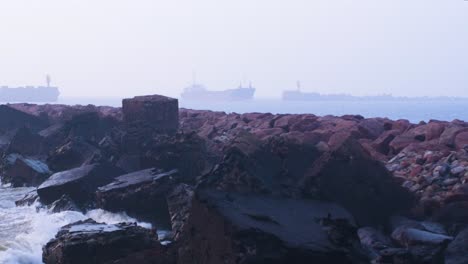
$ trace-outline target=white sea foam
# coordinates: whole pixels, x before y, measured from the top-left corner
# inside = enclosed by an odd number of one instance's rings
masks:
[[[124,213],[115,214],[99,209],[90,211],[85,214],[78,212],[68,211],[57,213],[50,213],[45,209],[38,209],[37,204],[32,206],[16,207],[14,201],[19,199],[25,194],[32,190],[31,188],[5,188],[0,185],[0,263],[5,264],[42,264],[42,247],[51,239],[52,239],[61,227],[70,223],[91,218],[100,223],[114,224],[122,222],[138,222]],[[151,225],[147,223],[138,223],[141,227],[151,228]]]

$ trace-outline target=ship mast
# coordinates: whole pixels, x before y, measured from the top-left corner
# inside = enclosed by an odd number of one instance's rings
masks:
[[[47,87],[50,87],[51,82],[51,78],[50,75],[46,75],[46,81]]]
[[[300,81],[297,81],[296,86],[297,84],[297,91],[300,92],[301,90],[301,85]]]

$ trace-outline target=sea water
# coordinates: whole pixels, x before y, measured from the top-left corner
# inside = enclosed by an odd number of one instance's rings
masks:
[[[189,101],[179,100],[180,107],[192,109],[222,111],[229,113],[267,112],[275,114],[301,114],[305,113],[314,114],[319,116],[330,115],[340,116],[353,114],[362,116],[367,118],[378,117],[386,117],[394,120],[401,119],[407,119],[411,122],[416,123],[423,121],[436,120],[451,121],[455,119],[468,121],[468,99],[440,99],[396,100],[368,100],[364,101],[342,100],[320,101],[284,101],[280,99],[265,99],[257,98],[252,100],[227,102],[223,101],[209,101],[205,102],[201,101]],[[90,104],[120,107],[122,98],[114,97],[89,98],[71,97],[61,97],[58,103],[67,104]]]
[[[112,213],[99,209],[90,211],[85,214],[78,212],[70,211],[66,211],[58,213],[51,213],[46,209],[40,209],[39,203],[29,206],[15,207],[15,201],[21,199],[24,195],[33,190],[33,188],[12,188],[0,184],[0,264],[38,264],[42,263],[42,248],[49,240],[53,238],[62,226],[78,221],[91,218],[100,223],[113,224],[124,222],[138,222],[124,213]],[[141,227],[151,228],[151,225],[147,223],[138,223]]]

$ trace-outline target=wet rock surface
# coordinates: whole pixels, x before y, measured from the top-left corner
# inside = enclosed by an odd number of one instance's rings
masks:
[[[88,263],[92,264],[111,263],[118,261],[138,252],[153,251],[156,255],[163,250],[157,239],[155,233],[150,230],[139,227],[134,224],[123,224],[109,225],[97,223],[92,220],[87,220],[74,223],[63,227],[58,233],[54,239],[47,243],[43,252],[43,261],[46,263],[64,263],[77,264]],[[144,263],[142,262],[133,262],[136,263]]]
[[[177,170],[167,172],[163,172],[152,169],[148,169],[136,172],[117,177],[109,184],[99,188],[96,194],[97,206],[104,209],[115,212],[120,212],[124,211],[131,215],[159,225],[159,227],[170,228],[170,222],[166,198],[169,193],[180,181],[180,175]]]
[[[187,243],[182,248],[182,253],[179,257],[179,263],[272,263],[349,263],[358,262],[360,258],[359,248],[354,248],[358,236],[350,236],[345,232],[353,233],[354,221],[349,213],[344,209],[334,204],[312,201],[284,199],[279,199],[263,196],[252,196],[208,190],[196,192],[191,210],[191,214],[188,222],[186,238]]]
[[[114,178],[122,173],[120,169],[108,164],[92,164],[61,172],[56,173],[49,178],[38,187],[37,191],[41,201],[46,204],[49,204],[62,197],[62,195],[67,195],[74,201],[82,205],[83,205],[90,201],[94,200],[94,194],[98,187],[106,184],[112,181]]]

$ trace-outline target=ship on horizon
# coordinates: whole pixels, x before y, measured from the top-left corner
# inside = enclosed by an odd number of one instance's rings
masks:
[[[204,85],[198,84],[194,82],[191,86],[185,88],[180,97],[185,100],[204,101],[241,101],[254,99],[253,98],[256,90],[250,83],[248,87],[243,87],[241,83],[238,88],[224,90],[218,91],[208,90]]]
[[[301,85],[298,81],[296,90],[284,90],[282,96],[282,100],[287,101],[417,101],[440,100],[467,100],[468,98],[462,97],[451,97],[447,96],[431,97],[426,96],[424,97],[412,97],[394,96],[390,94],[375,95],[367,96],[356,96],[348,94],[322,94],[315,92],[303,92],[301,89]]]
[[[16,102],[41,103],[57,102],[58,98],[60,94],[58,87],[51,86],[51,79],[49,75],[46,76],[46,86],[34,86],[16,87],[0,86],[0,102],[9,102],[7,103]]]

